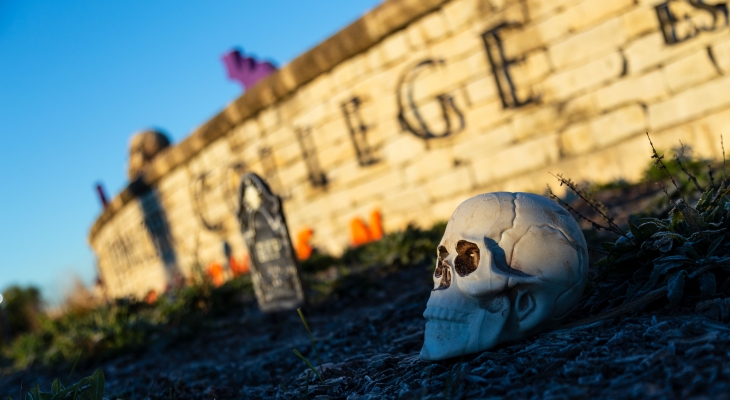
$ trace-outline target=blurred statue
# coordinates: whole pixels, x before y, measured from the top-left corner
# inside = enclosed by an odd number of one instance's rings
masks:
[[[165,149],[170,146],[170,141],[164,133],[156,130],[146,130],[134,134],[130,140],[129,155],[128,176],[131,182],[143,174],[147,167],[155,157]]]

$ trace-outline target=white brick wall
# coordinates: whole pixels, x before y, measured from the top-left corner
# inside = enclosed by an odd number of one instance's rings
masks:
[[[189,272],[196,260],[204,267],[213,261],[223,262],[222,241],[229,241],[237,258],[246,253],[227,192],[223,185],[230,164],[242,162],[248,171],[263,173],[259,152],[265,145],[272,148],[278,176],[287,196],[284,203],[293,234],[308,226],[315,230],[314,242],[322,248],[341,252],[349,241],[348,226],[352,217],[366,218],[375,207],[381,210],[386,230],[401,229],[411,221],[424,226],[447,218],[460,201],[480,192],[499,190],[543,190],[545,183],[555,184],[547,172],[562,172],[577,180],[639,179],[650,160],[644,132],[649,131],[658,146],[669,150],[680,139],[702,157],[719,157],[719,135],[730,133],[730,28],[723,27],[669,47],[664,42],[654,8],[658,1],[605,0],[452,0],[314,79],[272,106],[243,121],[162,178],[155,188],[168,219],[180,271]],[[161,289],[167,277],[142,224],[141,208],[132,200],[114,215],[92,239],[106,281],[113,287],[112,294],[143,296],[150,288]],[[451,94],[466,123],[465,130],[427,143],[401,128],[398,119],[397,86],[406,72],[425,59],[444,59],[444,64],[436,69],[424,68],[413,82],[415,101],[424,120],[436,131],[445,127],[436,95]],[[501,31],[506,57],[517,60],[509,69],[520,100],[535,94],[537,101],[517,109],[503,107],[480,34],[504,21],[523,25]],[[367,128],[367,139],[379,162],[360,167],[340,105],[356,96],[362,101],[359,112]],[[119,279],[106,249],[121,232],[141,237],[137,250],[153,254]],[[320,166],[330,182],[326,188],[313,187],[307,180],[307,172],[294,129],[310,126]],[[207,171],[212,182],[202,211],[207,218],[223,222],[224,230],[214,233],[203,229],[192,188],[194,177]],[[415,121],[412,110],[407,110],[409,121]],[[226,113],[235,116],[238,110],[230,108]],[[281,77],[291,85],[293,76]]]

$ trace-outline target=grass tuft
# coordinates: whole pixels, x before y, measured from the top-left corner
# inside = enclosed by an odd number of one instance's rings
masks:
[[[90,376],[82,379],[78,382],[68,387],[64,387],[57,378],[51,385],[50,392],[43,392],[37,384],[27,392],[25,400],[46,400],[50,399],[55,400],[75,400],[79,399],[90,400],[103,400],[104,396],[105,377],[102,370],[98,369]],[[7,395],[7,400],[12,400],[11,396]],[[22,394],[22,386],[21,388],[21,396]]]
[[[308,360],[296,349],[293,350],[296,355],[304,361],[307,365],[318,377],[323,384],[324,382],[323,377],[323,373],[321,360],[319,356],[313,336],[300,307],[299,309],[298,307],[297,312],[305,327],[309,336],[310,340],[319,364],[320,371],[318,372]]]

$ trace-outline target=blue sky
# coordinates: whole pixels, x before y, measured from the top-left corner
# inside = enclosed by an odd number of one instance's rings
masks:
[[[161,127],[177,143],[243,92],[237,83],[228,80],[220,56],[235,46],[281,66],[333,34],[379,4],[379,0],[315,1],[270,0],[262,1],[114,1],[0,0],[0,211],[0,290],[11,284],[40,286],[48,299],[58,299],[74,274],[89,282],[95,277],[94,257],[86,241],[88,230],[102,209],[94,191],[94,183],[101,180],[111,198],[126,185],[127,143],[132,132],[149,127]]]

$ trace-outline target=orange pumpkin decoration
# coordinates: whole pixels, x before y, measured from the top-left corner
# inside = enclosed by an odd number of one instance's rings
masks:
[[[357,246],[365,244],[371,241],[371,234],[366,224],[359,218],[354,218],[350,224],[351,242],[353,246]]]
[[[378,210],[374,210],[370,216],[370,234],[372,241],[380,240],[383,236],[383,231],[381,214]]]
[[[353,246],[357,246],[379,240],[383,237],[383,231],[381,214],[378,210],[374,210],[370,216],[370,226],[365,224],[362,219],[355,217],[350,224],[351,242]]]
[[[313,229],[307,227],[299,231],[296,237],[295,247],[296,255],[299,260],[305,260],[309,258],[313,252],[313,248],[310,243],[309,243],[314,233]]]
[[[211,262],[208,267],[206,271],[208,276],[210,277],[212,281],[214,286],[219,287],[224,284],[224,272],[223,268],[220,263],[215,262]]]
[[[158,298],[157,292],[153,289],[151,289],[147,294],[144,299],[144,300],[147,304],[154,305],[156,302]]]
[[[232,255],[229,259],[229,264],[232,272],[234,276],[239,276],[247,274],[250,272],[250,260],[247,254],[242,257],[241,262],[238,262]]]

